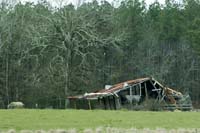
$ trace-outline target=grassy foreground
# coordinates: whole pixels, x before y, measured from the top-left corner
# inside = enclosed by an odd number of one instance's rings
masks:
[[[30,110],[26,109],[20,110],[0,110],[0,130],[5,130],[14,129],[18,131],[21,130],[37,130],[44,129],[42,130],[59,129],[72,129],[74,128],[78,130],[83,130],[87,128],[109,127],[124,128],[139,128],[137,129],[148,128],[152,129],[159,128],[173,129],[184,128],[200,128],[200,113],[196,112],[145,112],[123,111],[110,111],[96,110],[92,111],[78,110]]]

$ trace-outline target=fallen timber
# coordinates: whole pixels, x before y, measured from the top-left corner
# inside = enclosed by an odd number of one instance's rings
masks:
[[[115,110],[119,109],[138,110],[179,110],[188,111],[193,109],[191,99],[189,95],[184,95],[180,92],[170,88],[163,85],[153,78],[149,77],[151,78],[146,77],[148,78],[143,78],[131,80],[123,82],[113,85],[107,85],[106,84],[105,89],[101,89],[94,92],[88,93],[82,94],[84,95],[66,97],[69,102],[68,106],[69,108],[82,109],[104,109]]]

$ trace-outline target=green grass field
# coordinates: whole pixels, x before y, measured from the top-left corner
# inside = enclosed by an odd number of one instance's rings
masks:
[[[17,110],[0,110],[0,130],[5,130],[14,129],[18,131],[21,130],[37,130],[44,129],[42,130],[59,129],[72,129],[74,128],[78,130],[83,130],[87,128],[107,127],[126,128],[139,128],[137,129],[148,128],[152,129],[159,128],[173,129],[184,128],[200,128],[200,113],[196,112],[152,112],[118,111],[111,111],[95,110],[91,111],[79,110],[33,110],[19,109]]]

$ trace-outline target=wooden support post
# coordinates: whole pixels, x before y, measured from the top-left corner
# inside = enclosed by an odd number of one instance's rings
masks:
[[[93,109],[91,107],[91,103],[89,99],[88,100],[88,104],[89,110]]]
[[[133,100],[132,97],[133,97],[132,94],[132,87],[130,85],[130,108],[132,109],[133,106],[132,101]]]
[[[98,98],[99,108],[99,109],[103,109],[100,107],[102,107],[102,103],[101,98]]]
[[[116,97],[115,101],[116,105],[116,109],[120,109],[121,107],[121,103],[119,97]]]
[[[108,100],[110,111],[112,108],[110,100],[110,96],[107,97]]]
[[[104,96],[103,99],[104,107],[105,111],[107,109],[106,105],[106,101]]]
[[[150,81],[151,83],[155,90],[156,89],[157,89],[151,80]]]
[[[156,88],[156,87],[150,79],[150,81],[151,83],[158,95],[157,96],[156,101],[159,101],[160,99],[160,90],[162,89]]]
[[[139,84],[140,90],[140,97],[142,95],[141,92],[142,94],[141,89],[141,83]]]
[[[146,81],[144,84],[145,88],[145,99],[148,100],[148,93],[146,85]]]
[[[114,109],[116,110],[117,109],[116,105],[115,96],[113,96]]]

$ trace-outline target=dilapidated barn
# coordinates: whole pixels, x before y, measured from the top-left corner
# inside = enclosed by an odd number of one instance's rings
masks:
[[[86,93],[84,95],[76,96],[71,96],[67,98],[69,101],[69,106],[70,108],[81,109],[107,109],[111,110],[124,109],[137,109],[135,108],[145,109],[145,107],[149,107],[151,104],[151,108],[155,107],[155,106],[160,109],[172,110],[176,109],[185,110],[191,110],[192,108],[191,100],[189,96],[190,95],[183,95],[182,93],[166,87],[153,78],[141,78],[139,79],[131,80],[120,83],[113,85],[106,85],[105,88],[97,91],[96,92]]]

